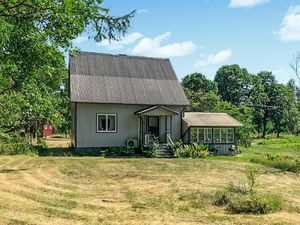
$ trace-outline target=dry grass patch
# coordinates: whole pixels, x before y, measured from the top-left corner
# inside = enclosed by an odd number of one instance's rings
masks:
[[[229,182],[243,182],[242,177],[243,170],[247,163],[241,162],[181,159],[111,159],[87,157],[83,158],[65,157],[37,157],[15,156],[1,156],[0,161],[0,224],[155,224],[292,224],[298,224],[299,220],[300,196],[300,178],[296,174],[286,173],[281,173],[271,168],[261,167],[260,186],[257,188],[280,194],[286,204],[283,211],[267,215],[236,215],[228,213],[222,208],[213,204],[213,194]]]

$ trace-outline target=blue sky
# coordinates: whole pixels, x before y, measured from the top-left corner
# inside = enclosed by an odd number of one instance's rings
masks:
[[[223,65],[232,64],[238,64],[247,69],[251,73],[256,73],[262,70],[273,71],[280,82],[286,82],[292,78],[296,78],[289,67],[289,62],[293,54],[300,49],[300,0],[186,0],[182,1],[168,0],[105,0],[104,6],[109,7],[113,15],[122,15],[136,8],[137,14],[133,19],[127,36],[119,42],[108,43],[108,42],[97,43],[92,39],[88,39],[85,33],[73,41],[74,45],[84,51],[103,52],[117,54],[139,55],[157,57],[170,58],[179,79],[192,72],[200,72],[212,79],[217,69]]]

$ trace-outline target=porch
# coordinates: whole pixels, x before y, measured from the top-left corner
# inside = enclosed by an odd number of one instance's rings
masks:
[[[167,107],[163,106],[154,106],[135,112],[138,117],[139,123],[138,121],[139,139],[139,145],[143,147],[148,147],[150,142],[151,136],[158,138],[159,143],[161,144],[169,143],[173,141],[173,117],[179,115],[179,113]]]
[[[185,143],[196,143],[208,145],[210,149],[214,154],[219,155],[229,155],[236,154],[237,150],[237,144],[236,131],[238,127],[242,127],[244,125],[225,113],[206,113],[190,112],[186,112],[184,115],[183,120],[185,124],[185,130],[183,134],[183,138]]]

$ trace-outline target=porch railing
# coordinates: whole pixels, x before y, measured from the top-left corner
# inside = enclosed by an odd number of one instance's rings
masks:
[[[166,139],[167,143],[169,143],[173,145],[174,143],[172,139],[172,137],[171,132],[167,132],[166,135]]]

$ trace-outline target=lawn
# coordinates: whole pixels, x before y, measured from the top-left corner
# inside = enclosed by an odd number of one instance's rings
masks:
[[[216,161],[211,158],[203,160],[187,159],[148,159],[144,158],[130,159],[116,159],[96,157],[41,157],[19,156],[0,156],[0,224],[160,224],[300,224],[300,174],[279,171],[275,169],[257,165],[260,169],[260,174],[258,178],[258,189],[264,192],[270,192],[280,195],[284,201],[284,209],[280,212],[264,215],[250,215],[230,214],[221,207],[213,205],[213,194],[230,182],[243,185],[244,181],[243,169],[249,164],[248,160],[251,156],[268,152],[276,152],[299,155],[299,143],[275,143],[255,144],[251,149],[245,150],[243,154],[234,158],[230,157],[218,157]]]

